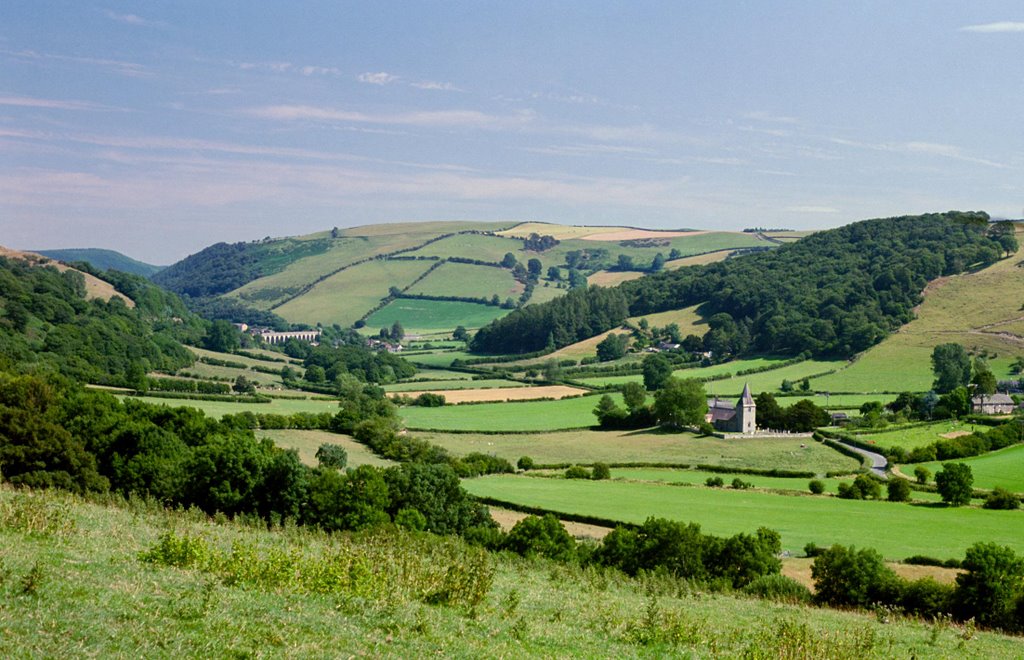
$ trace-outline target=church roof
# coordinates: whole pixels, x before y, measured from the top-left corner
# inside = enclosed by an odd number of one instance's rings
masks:
[[[755,405],[754,400],[750,392],[749,383],[745,383],[745,385],[741,397],[740,401],[741,405],[747,406],[751,405]]]

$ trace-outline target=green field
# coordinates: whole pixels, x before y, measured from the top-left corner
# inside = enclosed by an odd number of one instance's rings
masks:
[[[970,466],[974,477],[974,488],[991,489],[999,486],[1018,493],[1024,493],[1024,445],[1016,445],[980,456],[962,459],[957,459],[953,462],[964,463]],[[922,464],[934,474],[942,469],[942,461]],[[908,474],[912,474],[915,465],[902,466],[901,470]]]
[[[799,555],[809,541],[823,546],[835,543],[874,548],[889,559],[901,559],[918,554],[941,558],[962,557],[967,547],[980,540],[1011,546],[1016,552],[1024,552],[1024,515],[1018,511],[992,511],[971,507],[948,508],[940,506],[838,499],[833,497],[795,496],[727,489],[673,487],[663,484],[533,478],[511,475],[494,475],[463,482],[466,489],[476,495],[560,512],[604,517],[625,522],[640,523],[652,516],[699,523],[705,532],[720,535],[751,532],[762,526],[779,531],[784,549]]]
[[[291,322],[315,324],[319,322],[327,325],[335,323],[345,326],[350,325],[360,318],[387,296],[390,286],[404,287],[411,283],[431,266],[431,262],[398,260],[373,260],[344,270],[318,283],[304,295],[275,308],[274,312]]]
[[[409,429],[422,429],[508,432],[513,431],[538,431],[588,427],[597,423],[593,411],[600,398],[593,395],[552,401],[537,401],[492,403],[425,408],[412,406],[401,409],[400,413]],[[622,404],[621,395],[615,394],[618,404]]]
[[[628,481],[704,486],[707,479],[716,476],[722,478],[727,489],[735,477],[751,484],[754,488],[805,494],[809,493],[809,478],[790,478],[743,474],[728,474],[689,469],[643,468],[613,468],[611,472],[612,478]],[[851,477],[821,479],[825,487],[825,492],[836,494],[840,484],[851,481]],[[930,502],[942,501],[938,494],[925,491],[912,491],[911,496],[913,501]],[[883,486],[882,493],[883,498],[886,492]]]
[[[437,381],[472,380],[473,374],[462,372],[442,369],[426,368],[418,368],[414,378],[419,380],[424,379],[428,379]],[[415,356],[410,356],[405,359],[413,360]]]
[[[423,365],[429,368],[434,367],[442,368],[451,366],[452,362],[457,359],[464,359],[478,357],[462,350],[448,350],[429,353],[425,353],[410,355],[404,358],[417,365]],[[469,377],[468,373],[462,375]]]
[[[522,240],[490,235],[470,234],[464,234],[441,239],[408,254],[408,256],[417,256],[455,257],[500,263],[506,253],[512,252],[517,259],[525,264],[527,258],[522,249],[524,244]]]
[[[384,387],[386,392],[402,392],[407,391],[481,389],[496,388],[525,387],[529,383],[502,379],[483,379],[481,380],[442,380],[406,382],[392,384]]]
[[[749,438],[723,439],[715,437],[699,437],[689,433],[671,433],[654,430],[642,431],[614,431],[582,429],[562,432],[525,434],[489,434],[417,432],[417,436],[444,447],[457,456],[477,452],[499,456],[514,463],[522,456],[530,456],[538,464],[603,463],[704,464],[734,468],[787,469],[813,472],[819,474],[835,471],[853,471],[860,467],[859,461],[839,453],[822,444],[795,438]]]
[[[369,465],[385,467],[397,464],[392,461],[377,456],[365,445],[354,440],[346,435],[317,430],[301,430],[287,429],[283,430],[256,430],[256,438],[269,438],[277,445],[284,448],[297,450],[303,463],[315,468],[318,464],[315,454],[322,444],[333,444],[342,446],[348,454],[347,467],[357,467],[361,465]]]
[[[335,413],[338,409],[338,401],[318,399],[276,398],[268,403],[261,403],[222,401],[208,401],[192,399],[172,399],[144,396],[135,398],[149,403],[166,405],[170,407],[191,407],[204,411],[207,415],[218,419],[226,414],[234,414],[247,411],[258,413],[266,413],[288,415],[299,412],[310,412],[315,413],[326,412]]]
[[[682,588],[658,589],[678,582],[633,579],[545,561],[529,561],[503,554],[489,555],[485,565],[494,578],[477,608],[425,604],[411,588],[393,593],[316,593],[290,586],[267,588],[220,579],[216,574],[140,562],[139,553],[150,550],[167,530],[204,539],[219,550],[254,547],[262,558],[275,549],[281,556],[332,557],[342,550],[378,558],[373,574],[392,581],[397,565],[413,577],[432,567],[420,558],[428,552],[439,561],[471,551],[456,540],[423,538],[400,532],[375,536],[330,536],[290,527],[277,531],[180,512],[147,509],[143,503],[102,506],[57,492],[16,492],[0,490],[0,512],[39,512],[64,525],[66,532],[41,533],[22,527],[14,516],[0,516],[0,540],[5,577],[0,622],[0,653],[5,657],[403,657],[719,657],[856,658],[879,657],[1007,658],[1020,656],[1021,638],[976,631],[964,640],[962,628],[894,617],[884,624],[873,614],[788,605]],[[678,641],[647,643],[638,636],[651,609],[685,634]],[[30,594],[19,594],[21,582],[31,573],[37,576]]]
[[[798,381],[807,376],[837,368],[843,365],[844,361],[805,360],[799,363],[763,372],[707,382],[704,387],[710,395],[737,396],[741,393],[744,385],[748,383],[755,395],[761,391],[778,392],[783,380]],[[672,374],[678,378],[706,378],[753,368],[758,368],[783,363],[787,358],[760,357],[734,361],[705,367],[677,370]],[[642,374],[622,376],[606,376],[580,379],[580,382],[596,387],[607,385],[619,385],[629,382],[643,382]]]
[[[856,434],[856,438],[864,442],[875,444],[881,448],[898,447],[908,450],[921,446],[925,446],[944,439],[942,435],[947,434],[979,431],[986,431],[991,427],[960,422],[955,420],[945,420],[931,424],[892,431],[862,434]]]
[[[503,302],[510,296],[516,301],[524,290],[524,286],[513,278],[510,270],[493,267],[449,262],[441,265],[409,289],[408,293],[417,295],[450,296],[490,299],[496,293]]]
[[[399,321],[408,334],[440,330],[451,330],[461,325],[469,329],[478,328],[497,318],[509,313],[509,310],[494,306],[464,302],[405,299],[396,299],[366,319],[366,327],[373,328],[391,327],[395,321]]]

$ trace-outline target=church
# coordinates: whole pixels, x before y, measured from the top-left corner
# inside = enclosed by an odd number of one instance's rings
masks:
[[[721,400],[717,397],[708,400],[708,412],[706,416],[706,421],[713,425],[715,429],[722,432],[752,434],[756,431],[756,405],[750,391],[749,384],[745,384],[741,397],[735,404]]]

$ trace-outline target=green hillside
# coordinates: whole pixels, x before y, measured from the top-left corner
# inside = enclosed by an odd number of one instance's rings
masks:
[[[34,252],[65,263],[80,262],[87,262],[95,269],[101,271],[113,269],[145,277],[150,277],[164,268],[139,261],[118,252],[112,250],[93,248],[38,250]]]
[[[188,296],[193,307],[212,317],[259,324],[281,320],[296,323],[350,326],[358,321],[378,325],[384,317],[421,330],[450,331],[457,326],[478,327],[508,313],[510,307],[547,302],[563,295],[569,289],[570,267],[584,276],[609,269],[617,271],[605,274],[609,282],[643,275],[660,253],[662,261],[717,251],[775,247],[752,234],[729,232],[667,232],[611,227],[565,227],[535,223],[519,225],[463,222],[437,222],[372,225],[325,231],[298,237],[268,238],[252,242],[214,245],[164,270],[154,280],[177,293]],[[403,297],[451,302],[442,314],[409,313]],[[528,275],[531,262],[541,270]],[[557,269],[558,277],[549,278],[551,268]]]

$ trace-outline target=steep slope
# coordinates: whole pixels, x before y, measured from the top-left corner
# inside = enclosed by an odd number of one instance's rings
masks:
[[[164,268],[136,260],[121,253],[112,250],[93,248],[73,248],[71,249],[37,250],[38,254],[67,263],[78,262],[84,262],[88,263],[97,270],[102,271],[113,269],[145,277],[150,277]]]

